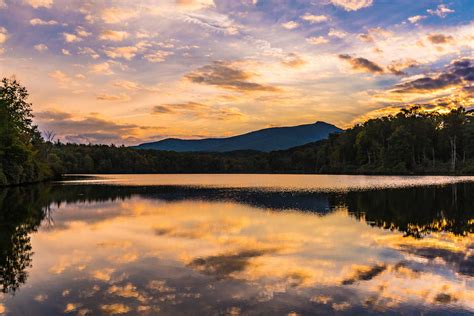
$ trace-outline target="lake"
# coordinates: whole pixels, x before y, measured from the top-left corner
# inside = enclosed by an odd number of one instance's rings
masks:
[[[0,314],[11,315],[286,315],[342,314],[473,315],[474,308],[474,177],[389,177],[298,175],[110,175],[84,176],[78,175],[57,183],[0,189],[0,269]]]

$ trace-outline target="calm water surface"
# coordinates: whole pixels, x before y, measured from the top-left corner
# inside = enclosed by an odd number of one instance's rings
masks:
[[[248,175],[111,175],[94,178],[75,177],[60,183],[0,190],[0,289],[0,314],[13,315],[279,315],[349,314],[462,315],[473,315],[474,308],[474,177],[370,177],[348,176]]]

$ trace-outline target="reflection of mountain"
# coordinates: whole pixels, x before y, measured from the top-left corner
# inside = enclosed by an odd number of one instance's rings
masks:
[[[249,205],[255,207],[276,210],[286,210],[290,209],[320,213],[326,213],[330,211],[329,199],[329,195],[325,193],[315,192],[274,191],[270,190],[246,189],[224,188],[213,188],[182,186],[117,186],[101,185],[89,186],[85,185],[71,186],[69,185],[56,188],[53,193],[52,198],[55,203],[72,202],[112,201],[122,199],[128,199],[135,195],[143,198],[152,199],[157,199],[170,202],[177,201],[191,200],[214,201],[226,201]]]
[[[33,186],[29,187],[18,187],[7,189],[0,191],[0,284],[4,293],[15,292],[26,280],[28,275],[27,270],[31,265],[32,248],[30,242],[30,234],[37,230],[45,216],[44,206],[48,204],[45,199],[48,195],[48,190],[42,186]]]

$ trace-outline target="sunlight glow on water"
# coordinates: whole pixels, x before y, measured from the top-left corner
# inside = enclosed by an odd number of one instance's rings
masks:
[[[222,183],[224,176],[188,176],[157,176],[154,183],[168,186],[150,187],[151,176],[106,176],[115,180],[120,178],[121,186],[100,184],[64,185],[38,188],[40,193],[20,199],[19,191],[7,192],[11,203],[20,203],[18,210],[31,210],[22,220],[9,219],[22,227],[34,224],[34,207],[50,205],[38,231],[30,230],[28,234],[33,254],[27,277],[13,296],[6,292],[0,299],[0,313],[11,315],[178,315],[253,315],[326,314],[431,313],[472,314],[474,310],[473,210],[472,185],[412,188],[327,194],[270,192],[243,189],[229,190],[241,178],[243,187],[265,182],[271,187],[282,182],[297,184],[297,176],[238,176],[228,176],[227,189],[207,189],[176,186],[185,182],[216,186]],[[30,251],[23,235],[13,232],[10,240],[17,240],[25,254]],[[337,177],[329,183],[317,184],[326,187],[348,177]],[[394,179],[377,177],[379,183],[388,183]],[[311,177],[301,176],[300,188]],[[16,265],[11,274],[17,275],[20,269]],[[21,263],[20,255],[9,254]],[[412,178],[399,179],[405,184]],[[6,268],[2,280],[6,285]],[[30,188],[26,195],[36,191]]]
[[[71,177],[79,177],[79,179],[68,181],[83,184],[98,184],[103,183],[121,185],[134,185],[138,186],[163,185],[198,186],[224,188],[247,188],[297,190],[328,191],[339,191],[359,189],[368,189],[405,187],[448,184],[474,181],[474,176],[462,176],[458,177],[448,176],[372,176],[350,175],[282,175],[260,174],[237,174],[233,175],[225,174],[135,174],[133,175],[88,175],[85,179],[80,179],[81,175],[71,175]]]

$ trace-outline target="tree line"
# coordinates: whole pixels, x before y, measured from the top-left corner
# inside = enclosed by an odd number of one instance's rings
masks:
[[[402,110],[397,114],[369,120],[337,134],[332,134],[328,139],[287,150],[266,153],[254,151],[241,151],[226,153],[182,153],[139,149],[102,145],[54,144],[52,151],[57,157],[58,165],[54,167],[56,172],[65,173],[300,173],[367,174],[474,174],[474,114],[461,107],[445,113],[427,112],[418,106]]]
[[[371,173],[418,174],[428,173],[432,174],[443,173],[474,173],[474,113],[462,107],[456,108],[444,113],[425,111],[420,105],[401,110],[397,115],[391,115],[369,120],[362,124],[357,125],[337,135],[331,135],[318,150],[316,166],[319,172]]]
[[[340,133],[330,135],[328,139],[286,150],[267,153],[255,151],[241,151],[225,153],[184,153],[137,149],[124,146],[62,143],[54,140],[54,132],[45,133],[46,141],[32,121],[31,104],[27,102],[28,91],[14,79],[3,79],[0,88],[0,185],[7,185],[40,181],[69,173],[306,173],[355,174],[474,174],[474,116],[472,111],[467,111],[462,106],[443,113],[424,110],[420,105],[400,110],[397,114],[368,120]]]

